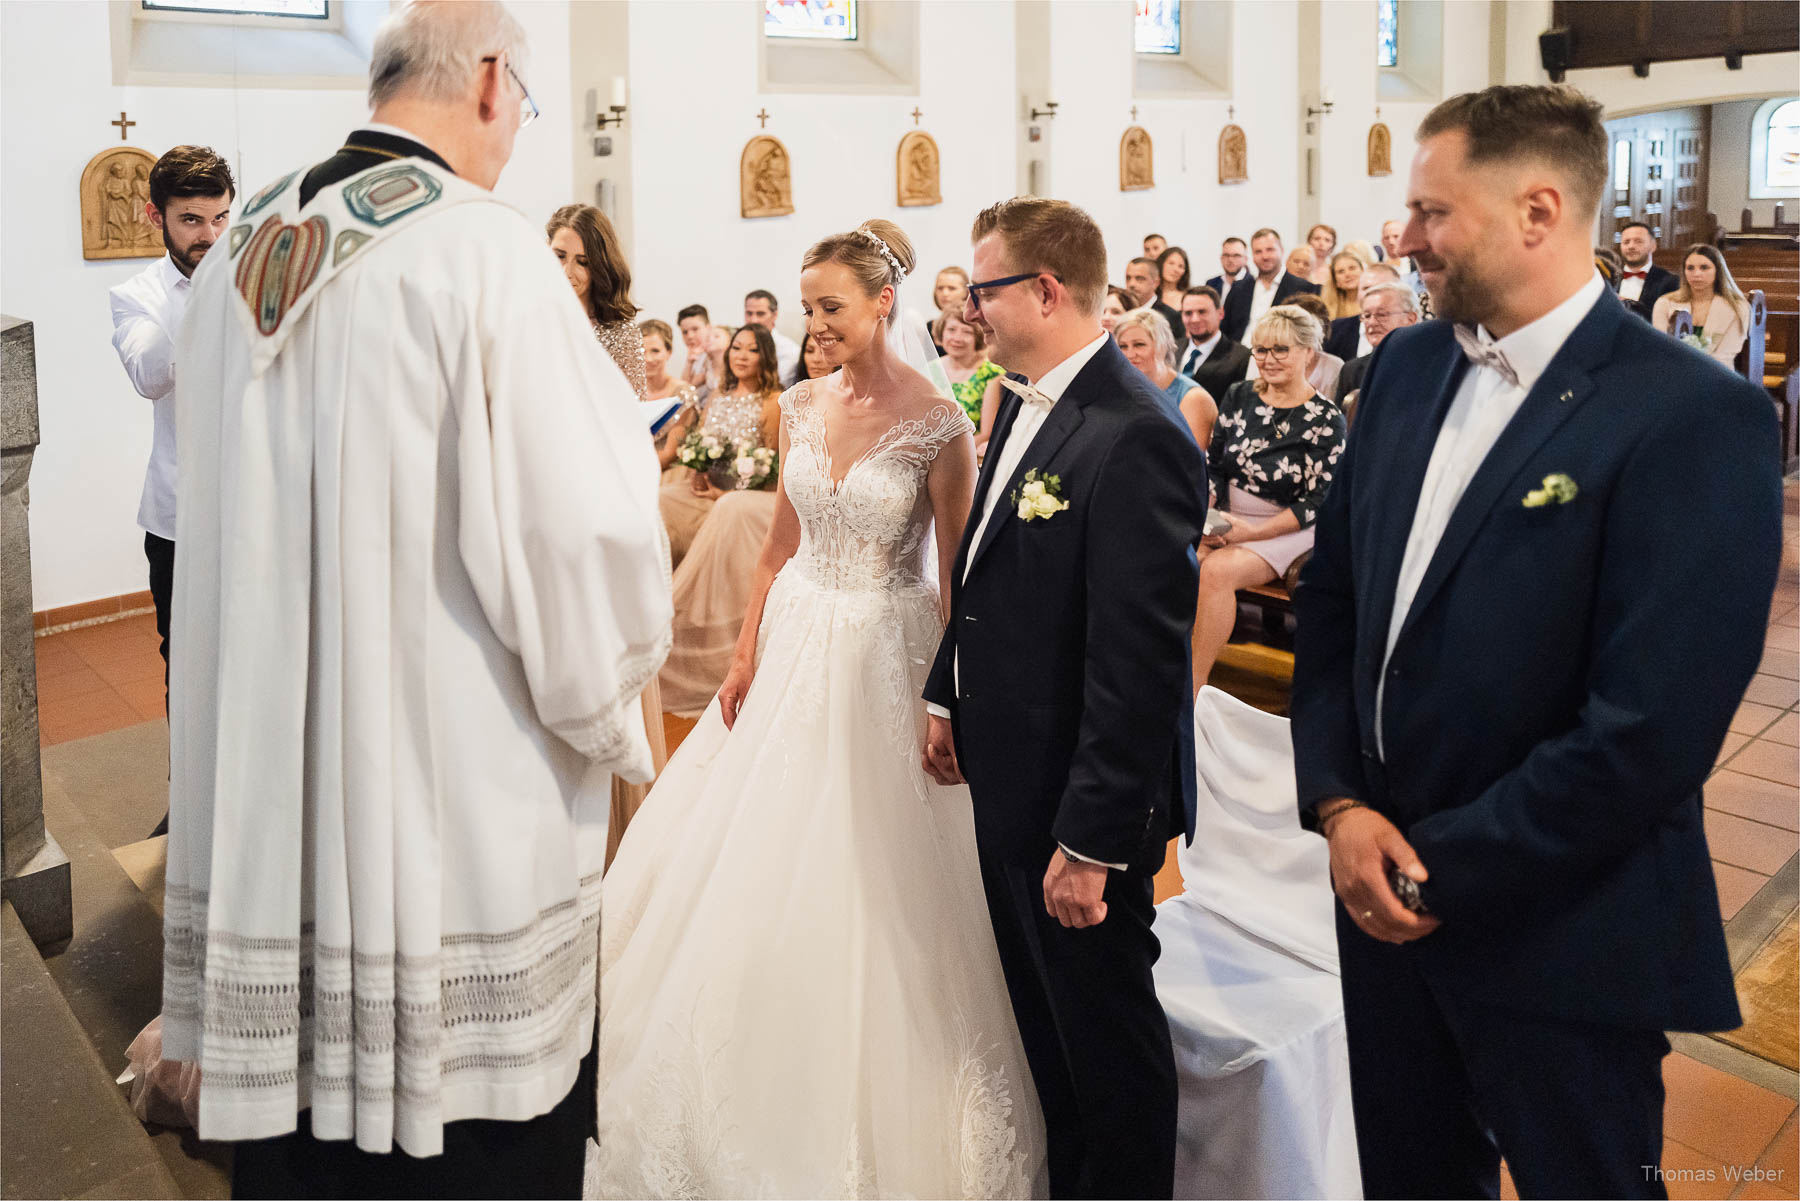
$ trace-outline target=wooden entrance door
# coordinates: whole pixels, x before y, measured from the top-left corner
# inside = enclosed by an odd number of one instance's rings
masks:
[[[1621,228],[1634,220],[1648,223],[1660,246],[1686,246],[1709,236],[1711,224],[1707,211],[1707,150],[1711,110],[1695,107],[1640,115],[1607,122],[1611,151],[1608,189],[1602,206],[1599,232],[1604,244],[1616,246]]]

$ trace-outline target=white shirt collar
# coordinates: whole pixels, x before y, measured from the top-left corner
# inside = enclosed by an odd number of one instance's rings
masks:
[[[1524,391],[1529,392],[1560,348],[1592,308],[1606,286],[1596,270],[1575,292],[1545,314],[1503,338],[1494,339],[1485,327],[1477,327],[1477,337],[1484,343],[1492,343],[1504,352]]]
[[[166,291],[171,291],[191,285],[191,277],[183,274],[175,263],[171,255],[165,254],[159,265],[160,269],[159,274],[160,282]]]
[[[1284,276],[1287,274],[1285,269],[1276,273],[1271,283],[1267,285],[1266,290],[1273,291],[1277,289]],[[1259,288],[1264,288],[1260,276],[1257,276],[1255,282]]]
[[[1204,351],[1209,357],[1212,350],[1218,343],[1222,335],[1221,331],[1215,330],[1214,334],[1199,343],[1190,343],[1190,351],[1197,350]]]
[[[1041,379],[1032,382],[1035,388],[1053,401],[1059,400],[1067,387],[1092,358],[1107,342],[1109,336],[1103,331],[1100,335],[1045,372]]]

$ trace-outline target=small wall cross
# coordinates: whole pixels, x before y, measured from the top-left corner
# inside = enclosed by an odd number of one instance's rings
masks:
[[[755,115],[759,118],[759,128],[766,128],[766,123],[769,118],[770,114],[767,113],[765,108]]]
[[[137,122],[129,120],[125,111],[121,111],[120,118],[108,123],[120,128],[121,136],[121,142],[128,141],[127,132],[129,128],[135,126]]]
[[[914,120],[916,126],[919,122],[922,116],[922,112],[917,106],[910,114]]]
[[[1234,121],[1235,117],[1235,105],[1228,105],[1228,121]]]
[[[1130,110],[1131,117],[1134,122],[1137,120],[1138,114],[1138,106],[1133,105]]]

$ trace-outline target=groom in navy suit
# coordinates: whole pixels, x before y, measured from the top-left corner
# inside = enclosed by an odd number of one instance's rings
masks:
[[[970,784],[981,868],[1000,958],[1045,1120],[1052,1197],[1168,1197],[1173,1189],[1176,1089],[1170,1033],[1154,988],[1153,879],[1174,833],[1193,834],[1195,791],[1193,708],[1187,648],[1197,600],[1196,544],[1205,521],[1205,459],[1171,401],[1127,362],[1097,321],[1105,283],[1105,249],[1099,229],[1086,213],[1065,202],[1020,197],[985,210],[974,223],[974,273],[963,315],[983,329],[996,357],[1031,382],[1009,379],[953,571],[950,620],[924,694],[931,712],[924,768],[942,783]]]
[[[1505,86],[1446,100],[1420,124],[1403,242],[1443,319],[1390,333],[1364,378],[1355,431],[1318,521],[1315,551],[1299,583],[1292,727],[1302,819],[1329,839],[1357,1136],[1367,1197],[1497,1197],[1502,1155],[1522,1196],[1660,1196],[1665,1030],[1724,1030],[1740,1022],[1702,821],[1702,786],[1760,654],[1780,552],[1782,506],[1769,398],[1713,361],[1629,315],[1606,290],[1593,269],[1589,235],[1608,171],[1600,106],[1569,87]]]

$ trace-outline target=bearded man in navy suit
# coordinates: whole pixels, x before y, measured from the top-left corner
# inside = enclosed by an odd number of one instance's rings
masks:
[[[1660,1176],[1665,1030],[1725,1030],[1740,1022],[1702,821],[1702,786],[1760,654],[1780,555],[1782,502],[1768,397],[1703,354],[1633,318],[1607,291],[1594,270],[1589,236],[1607,177],[1608,142],[1598,104],[1568,87],[1502,86],[1444,101],[1420,124],[1401,252],[1412,256],[1442,320],[1394,331],[1379,344],[1364,378],[1355,431],[1318,520],[1314,553],[1299,583],[1292,727],[1301,818],[1329,840],[1356,1128],[1367,1197],[1497,1196],[1502,1155],[1522,1196],[1666,1196]]]

